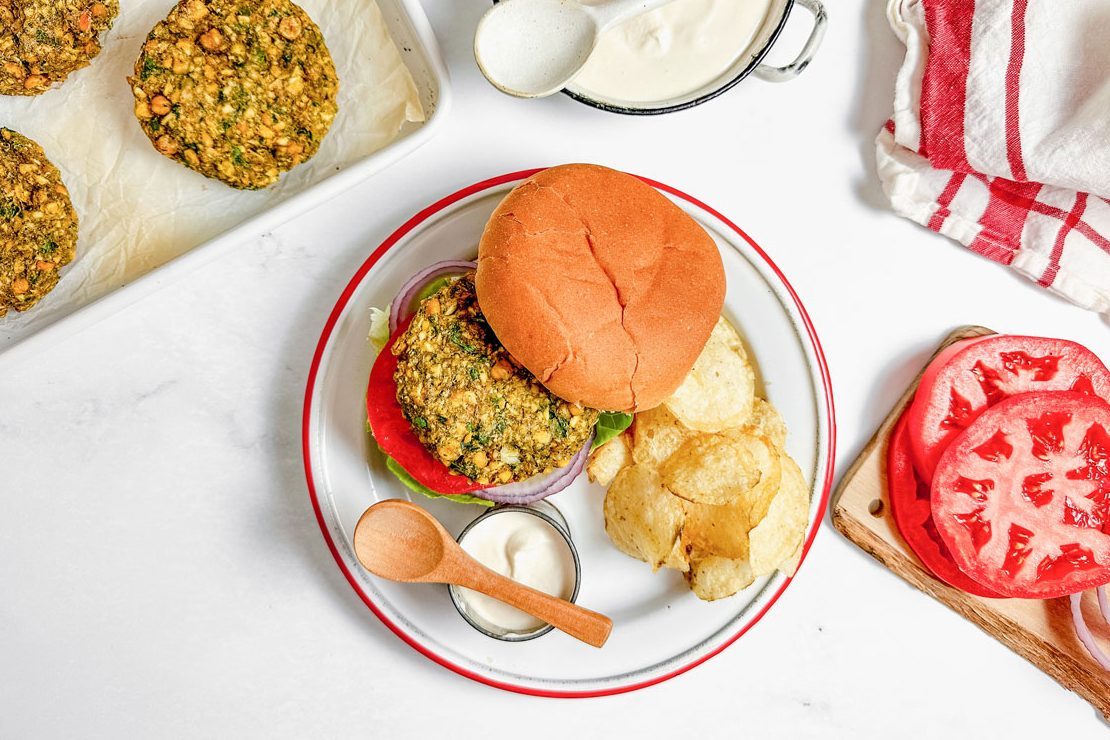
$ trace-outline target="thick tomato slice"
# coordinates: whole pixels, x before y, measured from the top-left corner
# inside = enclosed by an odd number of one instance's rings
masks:
[[[931,486],[932,518],[959,568],[981,584],[1003,595],[1028,598],[1055,598],[1110,582],[1110,405],[1094,396],[1072,392],[1019,394],[988,409],[952,442],[941,458]]]
[[[409,327],[407,321],[402,324],[379,354],[370,373],[366,399],[368,420],[376,442],[385,454],[391,457],[421,484],[438,493],[446,495],[470,493],[490,487],[453,472],[427,450],[415,435],[396,398],[396,386],[393,378],[399,362],[391,351],[396,339]]]
[[[889,505],[895,524],[906,543],[927,569],[940,581],[971,594],[996,598],[1000,595],[978,583],[959,570],[947,546],[941,538],[933,521],[930,499],[930,486],[918,474],[913,464],[906,427],[907,421],[904,414],[893,430],[888,446],[887,484]]]
[[[956,343],[942,352],[926,370],[908,414],[910,439],[918,469],[926,479],[931,479],[945,447],[986,409],[1018,393],[1045,391],[1074,391],[1110,399],[1110,372],[1097,356],[1081,345],[1065,340],[1033,337],[998,335]]]

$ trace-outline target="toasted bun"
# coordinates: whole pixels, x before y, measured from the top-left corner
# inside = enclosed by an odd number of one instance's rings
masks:
[[[479,246],[476,286],[479,303],[492,329],[509,352],[555,394],[568,401],[610,411],[636,411],[654,407],[671,395],[694,364],[721,312],[726,287],[722,261],[714,241],[689,215],[653,188],[632,176],[595,165],[576,164],[550,168],[522,182],[502,201],[489,220]]]

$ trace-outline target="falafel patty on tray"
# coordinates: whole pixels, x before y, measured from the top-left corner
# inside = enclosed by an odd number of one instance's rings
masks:
[[[72,261],[76,253],[78,219],[58,170],[47,158],[43,150],[37,143],[9,129],[0,128],[0,318],[10,310],[27,311],[58,284],[60,268]]]
[[[119,11],[119,0],[0,0],[0,95],[36,95],[46,91],[52,84],[63,81],[69,74],[88,65],[101,51],[100,34],[111,27]]]
[[[551,394],[530,372],[516,364],[493,334],[478,307],[472,273],[449,282],[420,304],[407,330],[396,341],[391,351],[399,358],[395,376],[398,402],[418,439],[445,465],[478,483],[499,485],[527,479],[567,465],[588,441],[600,412],[568,403]]]
[[[130,81],[135,99],[134,110],[141,126],[159,152],[204,175],[240,189],[260,189],[274,184],[281,174],[314,157],[337,115],[338,76],[321,32],[304,11],[290,0],[182,0],[149,34]]]

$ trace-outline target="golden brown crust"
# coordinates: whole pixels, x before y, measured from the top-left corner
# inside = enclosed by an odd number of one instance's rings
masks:
[[[47,158],[42,148],[35,142],[9,129],[0,127],[0,317],[5,316],[10,308],[19,311],[29,310],[59,283],[59,270],[75,258],[78,233],[78,218],[58,170]]]
[[[338,76],[320,30],[300,7],[290,0],[181,0],[148,35],[130,81],[135,99],[134,112],[142,128],[159,152],[202,174],[241,189],[261,189],[276,183],[281,174],[314,157],[337,115]]]
[[[420,304],[408,329],[395,342],[391,350],[399,359],[394,377],[398,401],[418,440],[445,465],[479,483],[501,485],[542,475],[567,465],[589,440],[598,419],[598,411],[568,404],[540,385],[529,372],[512,361],[487,324],[476,301],[472,275],[465,275],[445,286]]]
[[[711,237],[692,218],[655,189],[629,175],[595,165],[576,164],[551,168],[524,181],[504,199],[490,218],[480,243],[476,284],[480,304],[492,328],[509,352],[557,395],[571,402],[612,411],[641,410],[656,406],[674,391],[692,366],[710,334],[723,306],[725,279],[720,254]]]
[[[101,52],[101,35],[110,28],[119,12],[119,0],[0,0],[0,95],[38,95],[65,79],[71,73],[86,66]]]

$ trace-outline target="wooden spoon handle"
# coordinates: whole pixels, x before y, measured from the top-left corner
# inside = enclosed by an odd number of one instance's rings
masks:
[[[485,567],[479,567],[468,572],[465,578],[457,580],[457,584],[482,593],[515,607],[548,623],[561,631],[594,647],[601,647],[607,640],[612,629],[612,621],[609,617],[516,582]]]

